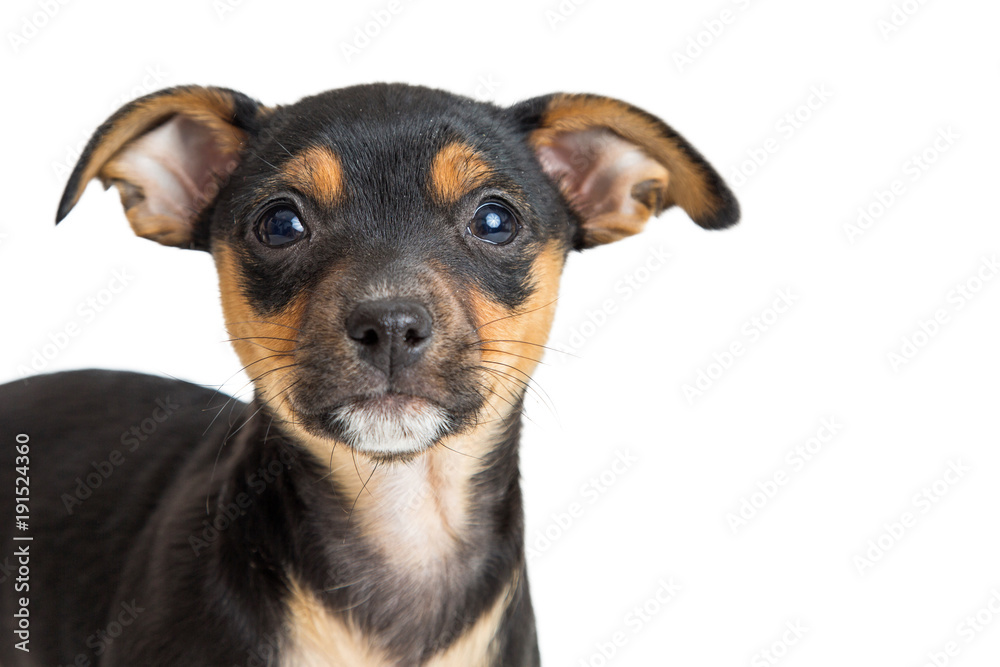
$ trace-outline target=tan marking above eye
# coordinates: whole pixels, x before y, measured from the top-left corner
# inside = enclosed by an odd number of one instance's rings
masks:
[[[434,198],[446,204],[454,203],[469,192],[485,183],[493,174],[493,170],[481,155],[471,147],[461,142],[453,142],[448,144],[436,154],[431,164],[429,186]]]
[[[311,196],[323,204],[332,205],[342,196],[344,187],[342,166],[339,158],[328,146],[311,146],[289,160],[282,167],[282,175],[285,183]]]

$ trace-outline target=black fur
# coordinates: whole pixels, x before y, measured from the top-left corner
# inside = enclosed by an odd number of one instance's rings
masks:
[[[264,410],[244,425],[245,418],[259,407],[225,401],[226,397],[191,384],[134,373],[90,370],[54,374],[0,386],[0,401],[5,406],[0,433],[11,441],[19,433],[30,435],[31,513],[31,654],[15,651],[12,640],[0,642],[0,659],[4,665],[69,665],[81,654],[93,665],[233,665],[272,639],[280,646],[289,571],[317,590],[337,589],[328,601],[336,608],[351,608],[362,629],[381,632],[402,665],[416,665],[458,636],[491,604],[503,584],[523,565],[523,520],[517,461],[518,422],[512,422],[488,469],[474,481],[474,504],[480,521],[460,558],[466,569],[450,578],[446,609],[427,609],[422,600],[392,586],[395,581],[377,554],[369,550],[344,511],[354,499],[337,496],[330,485],[316,483],[328,474],[322,464],[281,436]],[[526,578],[522,577],[517,598],[504,619],[500,654],[519,657],[502,665],[536,665],[537,654]],[[78,503],[75,488],[117,449],[126,458]],[[129,429],[151,417],[159,403],[177,407],[133,452]],[[103,634],[124,604],[140,611],[109,644]],[[0,605],[8,631],[16,607],[7,584]],[[5,521],[0,531],[8,560],[12,553],[13,523]],[[0,466],[0,481],[13,489],[14,467]],[[234,506],[246,512],[233,520]]]

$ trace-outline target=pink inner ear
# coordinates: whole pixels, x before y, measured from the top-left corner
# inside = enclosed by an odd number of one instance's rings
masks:
[[[641,225],[651,215],[659,212],[650,209],[646,202],[637,201],[633,196],[633,188],[641,183],[652,182],[664,195],[670,178],[667,169],[636,145],[605,129],[597,128],[586,130],[560,133],[544,145],[537,147],[537,154],[544,171],[559,184],[574,210],[586,221],[601,217],[606,220],[605,214],[617,214]]]
[[[218,178],[230,170],[232,157],[225,154],[208,128],[182,115],[177,115],[128,145],[108,162],[102,170],[101,177],[119,186],[131,222],[139,235],[186,235],[199,212],[215,197],[218,187]]]

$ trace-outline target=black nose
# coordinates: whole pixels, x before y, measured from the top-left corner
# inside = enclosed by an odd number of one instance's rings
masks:
[[[426,308],[414,301],[402,299],[388,299],[364,302],[357,306],[346,320],[346,330],[349,337],[356,342],[359,356],[388,377],[419,360],[427,347],[432,333],[432,319]]]

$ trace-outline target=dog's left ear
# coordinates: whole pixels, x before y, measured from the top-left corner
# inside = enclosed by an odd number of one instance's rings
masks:
[[[200,214],[213,202],[225,180],[239,163],[247,135],[255,131],[266,109],[253,99],[235,91],[215,87],[183,86],[159,91],[126,104],[96,130],[71,174],[58,209],[56,222],[61,221],[76,204],[90,180],[97,176],[106,187],[117,186],[130,224],[137,235],[171,246],[202,247],[196,227]]]
[[[708,229],[720,229],[733,224],[739,219],[739,206],[734,196],[719,175],[687,141],[661,120],[644,111],[619,100],[587,94],[555,94],[527,100],[512,107],[511,111],[519,121],[544,171],[557,185],[581,224],[576,243],[578,249],[615,241],[639,232],[650,218],[677,203],[697,224]]]

